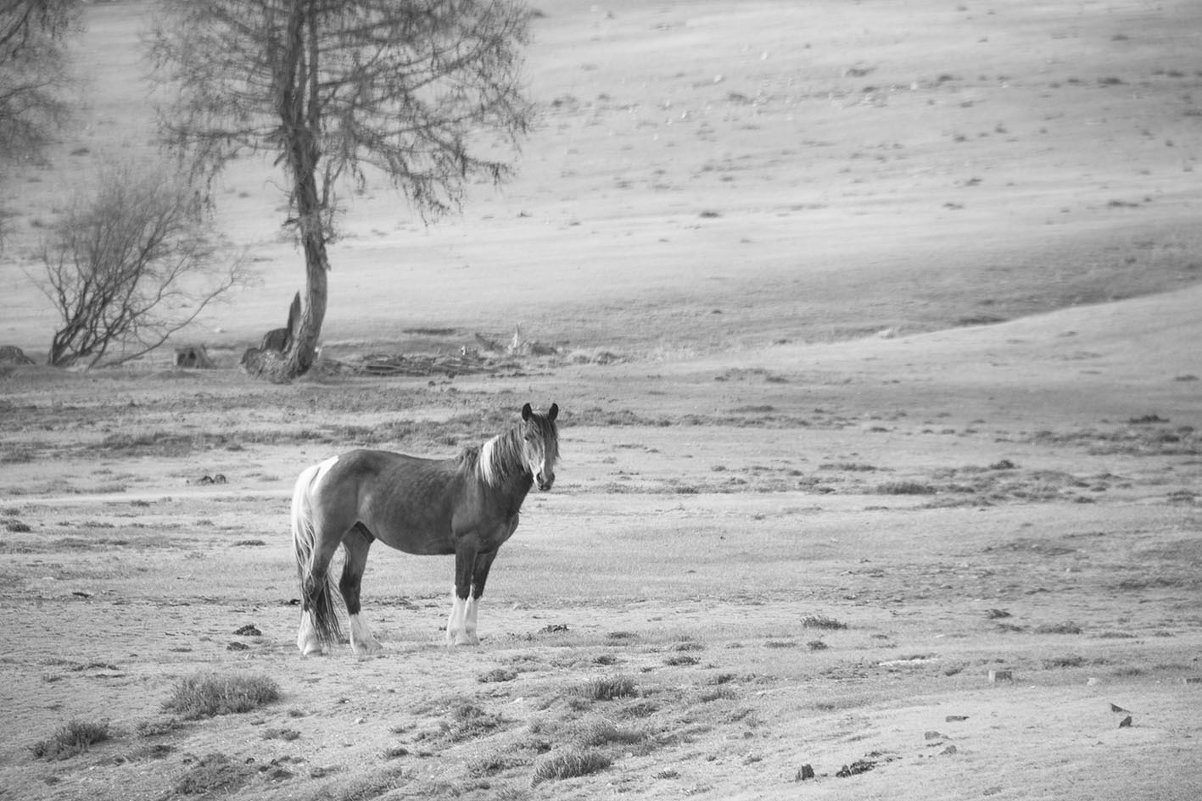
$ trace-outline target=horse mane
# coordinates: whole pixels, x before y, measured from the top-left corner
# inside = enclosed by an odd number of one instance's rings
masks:
[[[523,461],[521,423],[493,437],[480,446],[468,449],[462,456],[470,463],[474,461],[479,476],[488,486],[496,487],[507,477],[525,472],[526,466]],[[547,458],[552,464],[558,459],[558,439],[557,428],[554,421],[539,418],[538,423],[547,441]]]
[[[504,477],[523,472],[525,468],[522,459],[521,437],[517,428],[515,427],[488,440],[480,446],[477,467],[480,478],[487,484],[494,487],[498,486]]]

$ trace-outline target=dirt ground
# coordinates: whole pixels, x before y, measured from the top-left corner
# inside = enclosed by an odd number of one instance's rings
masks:
[[[480,190],[462,217],[424,228],[386,191],[356,197],[334,252],[323,370],[288,387],[259,383],[236,370],[238,353],[281,318],[301,273],[293,246],[282,241],[271,173],[251,163],[226,179],[218,211],[262,267],[261,281],[197,327],[219,369],[173,370],[164,354],[127,369],[68,373],[41,367],[0,368],[0,798],[510,799],[633,798],[1197,799],[1202,796],[1202,432],[1197,178],[1200,8],[1188,2],[923,3],[542,3],[529,58],[532,91],[547,110],[512,186]],[[297,654],[298,595],[286,514],[293,479],[306,466],[354,446],[448,455],[501,431],[526,403],[561,406],[561,461],[554,490],[527,499],[520,528],[498,557],[481,610],[479,648],[445,648],[451,563],[375,549],[364,582],[364,614],[386,652],[360,660],[346,646],[318,659]],[[16,281],[54,204],[53,189],[115,145],[151,141],[130,55],[146,3],[90,5],[83,49],[95,79],[90,122],[44,169],[25,175],[5,271],[0,338],[38,356],[50,336],[36,290]],[[162,707],[181,679],[201,673],[271,677],[283,697],[248,713],[182,721]],[[553,352],[493,359],[476,372],[444,368],[480,334],[505,343],[516,325]],[[112,738],[66,760],[37,759],[31,748],[69,721],[107,722]],[[428,375],[366,376],[349,369],[371,352],[442,358]],[[551,758],[591,744],[610,764],[582,777],[539,779]],[[627,688],[609,700],[589,693],[606,681]]]

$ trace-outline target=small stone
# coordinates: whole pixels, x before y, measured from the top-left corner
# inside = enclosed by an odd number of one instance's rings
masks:
[[[995,683],[1003,681],[1013,681],[1012,671],[1008,670],[990,670],[988,674],[988,679],[991,683]]]
[[[1202,684],[1202,676],[1191,676],[1189,677],[1183,677],[1182,683],[1188,685]]]
[[[937,731],[932,730],[924,732],[924,739],[928,740],[928,741],[932,740],[943,739],[944,735]]]
[[[232,651],[241,651],[248,650],[249,646],[244,643],[238,642],[230,642],[227,646],[227,650]]]
[[[967,720],[969,716],[963,715],[950,715],[945,718],[945,722],[962,722]]]
[[[803,781],[815,778],[814,770],[810,764],[804,764],[797,772],[795,776],[795,781]]]
[[[1133,722],[1132,716],[1128,715],[1119,722],[1119,728],[1124,728],[1131,727]]]
[[[955,745],[949,745],[941,751],[941,755],[954,755],[959,751]]]
[[[359,717],[354,720],[355,724],[361,724],[365,723],[366,718],[362,717]]]
[[[1126,709],[1115,704],[1111,703],[1110,706],[1111,711],[1115,713],[1128,714],[1130,711]]]

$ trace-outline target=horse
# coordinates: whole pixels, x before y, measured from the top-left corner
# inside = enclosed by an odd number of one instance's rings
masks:
[[[296,644],[303,655],[318,654],[344,639],[335,604],[335,585],[329,565],[340,544],[346,556],[337,586],[349,614],[350,644],[357,655],[376,655],[383,649],[360,617],[360,588],[369,549],[375,540],[409,554],[456,556],[451,610],[446,629],[446,645],[477,645],[478,605],[499,547],[515,533],[523,500],[535,484],[542,491],[550,490],[555,480],[554,466],[558,457],[557,404],[552,403],[546,414],[538,414],[528,402],[522,408],[520,421],[506,431],[449,459],[433,459],[379,450],[357,449],[306,468],[298,477],[292,497],[291,528],[302,598],[302,617]]]

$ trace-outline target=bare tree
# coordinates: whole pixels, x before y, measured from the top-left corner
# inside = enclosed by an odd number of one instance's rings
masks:
[[[97,191],[77,197],[56,221],[42,245],[41,259],[46,273],[38,285],[54,305],[62,323],[53,338],[47,362],[55,366],[119,364],[153,351],[244,278],[241,258],[218,265],[221,249],[200,197],[185,181],[165,170],[125,164],[102,171]]]
[[[50,141],[68,112],[61,92],[69,83],[66,66],[65,45],[68,34],[78,27],[80,0],[0,0],[0,171],[10,163],[37,156]]]
[[[335,235],[336,192],[343,178],[362,187],[372,169],[381,173],[408,197],[424,219],[458,208],[467,182],[483,177],[496,182],[510,175],[510,160],[531,123],[532,110],[520,87],[521,47],[525,44],[530,14],[518,0],[165,0],[163,12],[150,39],[158,82],[172,86],[175,101],[161,110],[162,124],[171,142],[211,176],[236,155],[270,151],[286,169],[290,214],[286,224],[293,226],[305,256],[306,284],[301,322],[286,354],[265,360],[265,370],[285,379],[305,373],[313,361],[327,305],[328,244]]]

